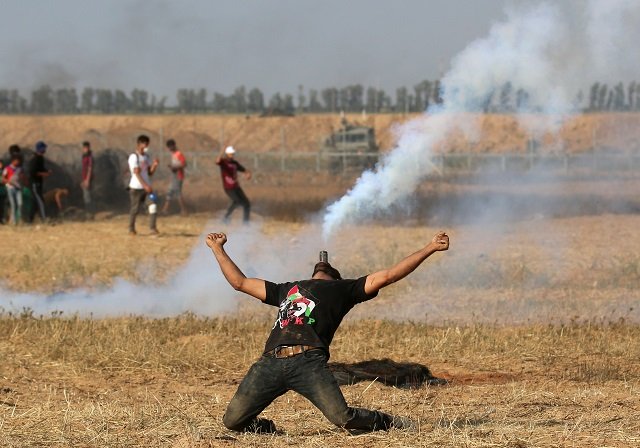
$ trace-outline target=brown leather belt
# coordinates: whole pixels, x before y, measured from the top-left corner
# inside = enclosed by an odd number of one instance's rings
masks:
[[[274,357],[278,359],[283,358],[287,358],[295,356],[303,353],[309,350],[318,349],[318,347],[316,347],[305,345],[295,345],[291,346],[279,346],[274,349],[264,354]]]

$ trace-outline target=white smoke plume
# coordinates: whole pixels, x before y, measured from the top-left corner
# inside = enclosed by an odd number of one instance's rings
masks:
[[[637,23],[640,16],[640,2],[629,0],[597,1],[570,3],[570,10],[564,5],[545,3],[509,11],[505,20],[494,25],[486,37],[472,42],[453,60],[449,72],[442,78],[443,104],[428,109],[426,116],[403,126],[399,131],[397,145],[373,171],[365,172],[347,194],[327,208],[323,222],[323,234],[326,239],[343,224],[358,222],[385,211],[390,206],[408,197],[432,170],[431,160],[435,145],[444,141],[453,130],[462,131],[472,140],[477,134],[471,115],[464,113],[482,110],[482,104],[507,82],[528,92],[528,100],[518,112],[521,125],[533,134],[557,130],[562,120],[574,114],[574,95],[594,81],[620,81],[638,73],[640,58],[635,57],[639,40]],[[532,112],[536,114],[537,120],[530,120]]]
[[[135,283],[122,279],[117,279],[111,287],[101,290],[77,289],[49,295],[33,293],[20,293],[0,288],[0,310],[7,312],[18,312],[28,308],[37,315],[48,315],[54,312],[61,312],[65,315],[108,317],[128,315],[143,315],[151,317],[162,317],[178,315],[185,312],[192,312],[199,315],[214,315],[234,310],[241,295],[232,289],[224,278],[209,248],[204,245],[204,235],[198,241],[185,265],[179,267],[168,281],[155,284]],[[274,281],[290,280],[291,275],[309,275],[313,265],[315,247],[306,249],[300,245],[312,238],[294,238],[283,235],[265,238],[258,224],[231,229],[225,249],[247,276],[257,276]],[[307,264],[292,263],[294,252],[298,258],[302,253]],[[275,257],[276,250],[279,256]]]

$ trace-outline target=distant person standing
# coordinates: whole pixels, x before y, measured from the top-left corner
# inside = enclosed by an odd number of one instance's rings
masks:
[[[29,219],[29,222],[33,222],[37,210],[42,221],[45,222],[46,218],[45,206],[43,198],[43,193],[44,179],[51,175],[51,171],[46,168],[44,155],[47,149],[47,144],[43,141],[38,141],[35,146],[35,153],[31,159],[29,169],[31,187],[31,191],[33,202]]]
[[[5,224],[4,218],[6,206],[7,198],[7,190],[5,185],[3,181],[0,181],[0,224]],[[0,160],[0,173],[4,173],[4,165],[2,160]]]
[[[129,187],[130,205],[129,222],[129,235],[136,235],[135,223],[137,215],[142,205],[146,203],[148,206],[150,228],[152,234],[159,234],[156,224],[157,210],[156,197],[151,186],[150,178],[154,173],[158,165],[157,159],[151,163],[147,153],[150,140],[148,136],[141,135],[137,138],[136,151],[129,156],[128,160],[128,164],[131,176]]]
[[[250,202],[240,186],[238,179],[238,172],[244,172],[247,180],[251,179],[252,173],[233,158],[236,152],[232,146],[228,146],[216,159],[216,164],[220,166],[224,191],[232,201],[224,217],[224,221],[228,222],[232,213],[238,206],[242,206],[244,211],[243,220],[245,223],[249,223],[250,213]]]
[[[82,144],[82,179],[80,184],[82,189],[85,212],[93,216],[94,211],[91,192],[93,175],[93,157],[91,149],[91,145],[89,141],[84,141]]]
[[[10,206],[10,223],[16,225],[21,221],[22,197],[22,189],[25,176],[22,167],[22,158],[18,153],[11,156],[11,162],[2,170],[2,183],[5,185]]]
[[[185,176],[184,172],[186,165],[186,160],[184,156],[178,148],[174,139],[170,139],[165,143],[171,154],[171,159],[169,167],[172,172],[171,184],[161,213],[167,213],[171,202],[174,197],[177,198],[180,209],[182,215],[186,215],[186,211],[182,195],[182,188]]]

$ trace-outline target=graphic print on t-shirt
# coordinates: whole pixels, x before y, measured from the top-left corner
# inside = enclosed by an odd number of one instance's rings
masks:
[[[289,325],[296,325],[313,324],[316,320],[310,316],[316,305],[315,302],[302,295],[297,284],[291,288],[287,294],[287,298],[280,304],[279,308],[278,317],[273,327],[279,326],[281,329]]]

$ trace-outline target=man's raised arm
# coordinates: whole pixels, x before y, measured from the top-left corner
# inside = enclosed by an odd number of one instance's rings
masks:
[[[250,295],[264,302],[266,299],[266,286],[264,280],[253,278],[247,278],[231,259],[224,249],[224,245],[228,239],[224,233],[209,233],[206,239],[206,244],[212,251],[216,259],[225,278],[234,289]]]
[[[378,290],[398,281],[405,277],[412,272],[425,260],[431,255],[438,251],[446,251],[449,247],[449,236],[444,232],[440,232],[434,236],[430,242],[420,250],[408,256],[391,268],[382,270],[368,275],[365,284],[365,292],[370,295],[376,293]]]

